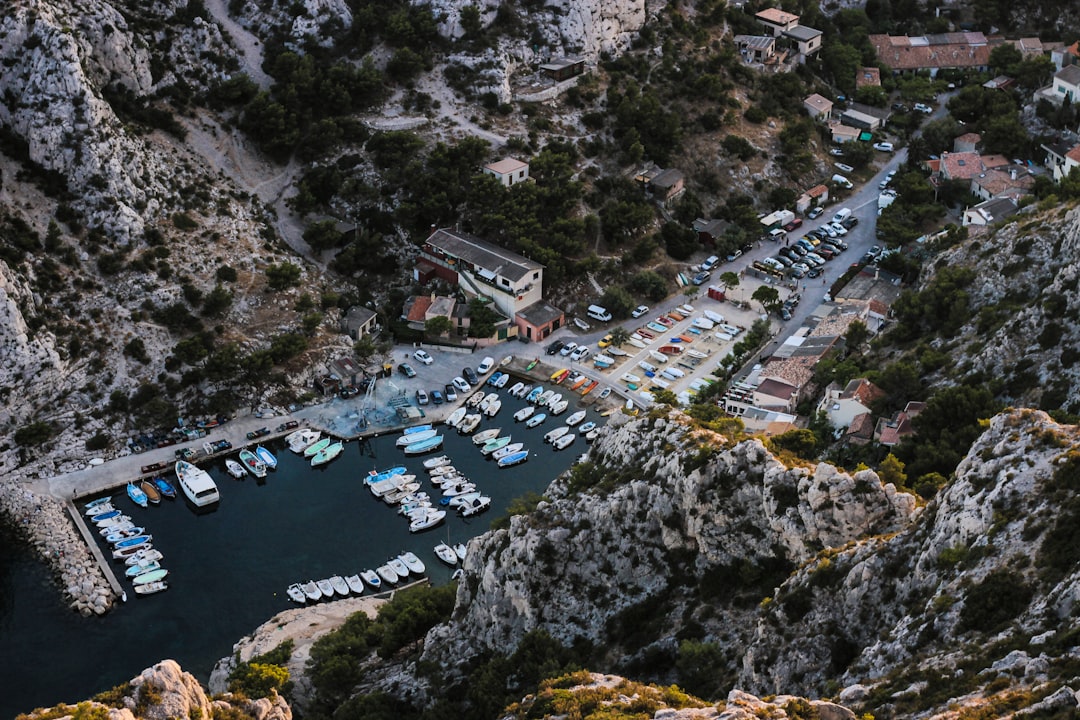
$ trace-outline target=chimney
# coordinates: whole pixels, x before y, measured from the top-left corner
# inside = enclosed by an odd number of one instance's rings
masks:
[[[1015,168],[1011,168],[1013,169],[1010,169],[1010,173],[1011,179],[1015,181],[1017,178],[1017,173]]]

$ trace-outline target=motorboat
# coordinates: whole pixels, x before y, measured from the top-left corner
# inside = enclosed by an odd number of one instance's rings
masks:
[[[565,435],[570,432],[570,428],[564,425],[554,429],[545,434],[543,438],[545,443],[553,443]]]
[[[460,471],[453,465],[442,465],[440,466],[429,470],[429,474],[434,478],[441,476],[452,475],[459,474]]]
[[[533,428],[538,426],[543,423],[546,418],[547,417],[545,413],[540,413],[534,415],[527,420],[525,424],[527,428]]]
[[[161,501],[162,497],[155,484],[150,480],[142,480],[139,485],[139,487],[145,495],[149,503],[153,505],[159,505]]]
[[[566,424],[572,427],[580,423],[585,418],[586,414],[586,410],[581,410],[573,414],[566,419]]]
[[[641,382],[641,377],[631,373],[625,373],[620,379],[628,383],[637,384]]]
[[[497,399],[492,403],[484,410],[484,414],[489,417],[493,417],[501,410],[502,404],[502,400]]]
[[[239,459],[244,469],[256,478],[265,478],[267,473],[267,467],[265,463],[261,461],[253,451],[245,448],[239,452]]]
[[[343,442],[339,441],[331,444],[311,458],[310,463],[311,467],[317,467],[330,462],[340,455],[343,450]]]
[[[413,551],[404,551],[397,557],[404,563],[411,573],[416,574],[422,574],[426,572],[426,566]]]
[[[640,339],[632,335],[627,342],[634,347],[641,349],[645,349],[647,347],[645,342]]]
[[[463,562],[466,558],[467,548],[465,543],[459,543],[453,546],[456,554],[458,556],[459,560]]]
[[[504,373],[497,371],[490,376],[486,382],[487,385],[492,386],[496,386],[496,385],[502,377]]]
[[[491,497],[487,496],[480,496],[458,510],[462,517],[469,517],[483,512],[490,508],[492,501]]]
[[[456,472],[432,476],[430,479],[433,485],[440,488],[467,481],[466,476],[459,471],[454,470]]]
[[[245,477],[247,473],[243,466],[238,462],[228,457],[225,461],[226,470],[234,479],[241,479]]]
[[[135,552],[124,560],[125,565],[129,566],[163,559],[162,553],[154,548],[149,548],[144,550],[140,549]]]
[[[438,430],[430,429],[415,433],[403,435],[396,440],[396,446],[400,448],[429,439],[438,435]]]
[[[306,595],[301,585],[297,583],[295,583],[287,587],[287,596],[294,602],[300,604],[305,604],[307,600]]]
[[[662,364],[667,363],[668,357],[664,354],[654,350],[650,350],[648,353],[651,359],[657,362]]]
[[[526,401],[530,403],[535,403],[544,391],[543,387],[541,385],[537,385],[528,393],[526,397]]]
[[[404,561],[397,557],[392,557],[386,563],[400,578],[404,579],[409,577],[409,571]]]
[[[446,505],[453,509],[457,509],[463,507],[473,500],[479,498],[482,494],[479,490],[470,492],[455,496],[447,499]]]
[[[380,498],[384,495],[398,489],[408,482],[403,475],[394,475],[386,479],[377,481],[368,485],[369,489],[374,496]]]
[[[406,455],[417,455],[422,454],[436,450],[442,447],[444,439],[442,435],[437,435],[424,440],[407,446],[403,449]]]
[[[451,566],[455,566],[458,562],[458,558],[453,548],[444,542],[441,542],[433,548],[438,559]]]
[[[276,457],[267,449],[261,445],[258,445],[254,451],[259,460],[263,462],[266,467],[270,469],[276,469],[278,463]]]
[[[302,454],[306,448],[319,441],[321,437],[321,432],[311,428],[302,428],[286,436],[285,441],[290,450],[297,454]]]
[[[534,401],[536,405],[541,406],[546,406],[551,397],[555,394],[555,390],[546,390],[537,397]]]
[[[612,389],[610,386],[603,389],[599,395],[599,399],[605,399],[612,393]]]
[[[715,323],[711,320],[706,318],[695,318],[691,323],[693,327],[703,330],[711,330],[715,327]]]
[[[569,406],[569,402],[566,400],[562,400],[552,407],[551,410],[552,415],[557,416],[566,411]]]
[[[105,542],[111,544],[115,544],[123,540],[140,536],[145,534],[145,528],[141,527],[129,527],[131,528],[117,529],[104,537]]]
[[[442,494],[444,498],[450,498],[455,496],[472,492],[476,490],[476,485],[471,482],[464,482],[444,488]]]
[[[116,509],[110,509],[90,517],[91,522],[98,524],[102,523],[122,515],[121,511]]]
[[[591,430],[586,434],[584,435],[586,442],[592,443],[596,440],[600,433],[600,428],[598,427]]]
[[[136,504],[144,508],[148,507],[149,502],[146,493],[133,482],[129,482],[127,485],[127,493],[130,499]]]
[[[317,580],[316,583],[322,595],[328,599],[334,597],[334,588],[329,578]]]
[[[433,426],[430,424],[423,424],[406,428],[402,431],[403,435],[410,435],[414,434],[428,431],[433,429]]]
[[[131,529],[135,527],[134,523],[129,516],[124,516],[126,519],[120,522],[106,524],[99,526],[99,534],[103,537],[119,531]]]
[[[603,369],[610,367],[615,364],[615,359],[605,354],[601,353],[593,357],[594,366]]]
[[[369,569],[365,569],[360,572],[360,577],[371,587],[376,590],[381,589],[382,581],[378,573]]]
[[[404,501],[399,504],[398,512],[411,520],[424,514],[429,509],[433,507],[430,497],[411,501]]]
[[[348,596],[350,592],[349,586],[343,577],[339,575],[336,575],[329,578],[331,585],[336,593],[341,596]]]
[[[568,433],[555,440],[552,444],[553,444],[555,450],[562,450],[571,445],[577,436],[573,433]]]
[[[175,488],[165,477],[156,477],[153,481],[155,487],[163,497],[174,499],[177,493]]]
[[[415,519],[410,523],[409,531],[413,533],[420,532],[434,527],[441,523],[445,517],[446,513],[442,510],[429,510],[426,515],[421,518]]]
[[[315,581],[310,580],[300,586],[303,591],[306,598],[312,602],[320,600],[322,597],[322,593]]]
[[[389,478],[395,475],[401,475],[406,474],[407,471],[405,466],[397,466],[379,471],[373,470],[369,471],[365,481],[369,485]]]
[[[124,561],[142,551],[152,549],[152,546],[149,542],[132,546],[118,547],[113,550],[112,556],[114,560]]]
[[[445,424],[451,427],[457,427],[465,417],[467,413],[467,410],[463,405],[453,411],[446,419]]]
[[[482,420],[482,415],[478,414],[467,414],[458,426],[458,432],[461,434],[468,434],[473,432]]]
[[[106,534],[114,527],[124,527],[134,524],[130,515],[121,514],[100,521],[94,524],[102,532]]]
[[[497,450],[506,446],[511,442],[512,437],[509,435],[498,437],[487,442],[481,449],[481,453],[486,456],[490,455]]]
[[[547,407],[552,408],[564,399],[562,393],[554,393],[548,400]]]
[[[107,505],[111,507],[112,496],[106,496],[86,503],[84,505],[84,515],[90,516],[98,513],[97,509]]]
[[[597,423],[593,421],[589,421],[584,423],[579,427],[578,432],[583,435],[588,433],[592,430],[597,427]]]
[[[501,468],[511,467],[527,461],[529,456],[529,452],[525,450],[521,450],[510,454],[498,459],[498,466]]]
[[[138,586],[161,581],[168,575],[168,570],[164,568],[159,568],[134,576],[133,583]]]
[[[686,354],[690,357],[697,359],[707,359],[709,354],[693,349],[686,350]]]
[[[161,565],[157,560],[136,564],[129,567],[125,570],[125,577],[129,578],[133,578],[138,575],[160,569]]]
[[[517,442],[515,443],[511,443],[494,451],[491,455],[493,459],[498,460],[502,459],[502,458],[522,450],[525,444],[521,442]]]
[[[130,537],[127,537],[113,543],[115,549],[128,548],[137,548],[140,546],[149,544],[153,536],[144,534]]]
[[[479,408],[482,413],[486,413],[491,404],[492,404],[499,400],[499,395],[495,391],[485,396],[479,405]]]
[[[473,445],[482,446],[484,445],[489,441],[498,437],[501,428],[490,428],[475,434],[472,438]]]
[[[143,596],[155,594],[168,589],[168,583],[162,580],[162,581],[149,582],[135,586],[133,591],[138,595]]]
[[[470,408],[474,408],[480,405],[484,398],[486,394],[481,390],[477,391],[466,400],[466,407]]]
[[[304,457],[311,458],[328,447],[333,442],[333,438],[328,436],[317,441],[305,448],[303,452]]]
[[[514,396],[518,398],[525,398],[534,390],[534,386],[529,385],[527,386],[523,385],[522,389],[517,392]]]
[[[385,503],[389,505],[397,505],[408,496],[420,489],[420,482],[407,483],[396,489],[384,494],[382,498]]]
[[[509,388],[508,394],[513,397],[520,397],[518,393],[524,390],[525,386],[523,382],[518,382]]]
[[[515,413],[513,417],[516,422],[523,422],[533,415],[536,411],[535,406],[527,405]]]
[[[354,574],[344,578],[350,590],[353,594],[360,595],[364,592],[364,584],[359,574]]]
[[[452,461],[449,456],[444,454],[440,456],[423,461],[423,467],[429,471],[429,473],[435,473],[440,468],[446,467],[451,465]]]

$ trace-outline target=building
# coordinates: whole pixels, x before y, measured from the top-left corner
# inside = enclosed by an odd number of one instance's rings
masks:
[[[870,35],[869,40],[876,52],[879,60],[895,73],[913,73],[926,70],[934,77],[942,69],[966,69],[984,71],[988,69],[991,48],[984,34],[980,32],[958,32],[919,36]]]
[[[805,63],[806,59],[817,53],[821,49],[822,43],[823,32],[819,30],[800,25],[796,26],[783,32],[783,37],[793,41],[797,50],[797,56],[796,58],[799,63]]]
[[[418,271],[430,271],[435,275],[459,287],[468,298],[477,297],[489,298],[500,313],[513,319],[520,310],[542,300],[543,265],[467,233],[451,229],[437,229],[429,236],[421,249]]]
[[[1017,203],[1010,197],[997,197],[985,201],[965,210],[962,221],[963,227],[974,226],[987,226],[1005,219],[1016,213],[1018,208]]]
[[[862,67],[857,71],[855,81],[855,86],[857,90],[863,87],[881,87],[880,74],[879,68],[875,67]]]
[[[891,418],[880,418],[875,426],[874,438],[878,443],[886,447],[893,447],[899,444],[904,438],[916,434],[912,421],[926,406],[925,402],[915,401],[909,401],[903,410],[898,412]]]
[[[1067,144],[1059,141],[1049,144],[1043,144],[1042,148],[1048,153],[1044,164],[1051,170],[1054,181],[1058,182],[1069,174],[1073,168],[1080,167],[1080,145]]]
[[[841,123],[846,126],[862,130],[873,131],[880,129],[884,123],[879,117],[851,108],[847,108],[840,116]]]
[[[1074,64],[1065,67],[1055,73],[1050,89],[1050,93],[1043,96],[1060,105],[1066,98],[1074,105],[1080,98],[1080,65]]]
[[[1040,56],[1044,54],[1044,48],[1040,39],[1035,36],[1030,38],[1023,38],[1016,40],[1012,43],[1021,53],[1025,58]]]
[[[1007,76],[1001,75],[986,81],[981,86],[987,89],[998,90],[1005,90],[1013,86],[1015,82],[1013,79]]]
[[[727,230],[731,226],[729,222],[719,219],[712,219],[698,218],[693,223],[692,227],[698,234],[699,240],[702,245],[709,247],[715,247],[717,242],[723,238]]]
[[[824,412],[832,425],[839,429],[848,429],[855,418],[861,415],[871,413],[871,406],[875,401],[886,397],[886,393],[866,378],[852,379],[843,389],[834,383],[828,386],[824,396],[818,407],[818,412]],[[870,425],[871,434],[873,429],[873,421]]]
[[[1025,169],[1019,166],[1013,165],[1007,168],[988,168],[985,173],[971,179],[971,193],[983,200],[990,200],[997,197],[1007,197],[1016,201],[1025,196],[1030,195],[1034,188],[1035,178]]]
[[[519,338],[523,338],[529,341],[540,341],[546,338],[565,324],[565,317],[562,310],[541,300],[517,312],[514,321],[518,328]]]
[[[833,121],[828,125],[833,143],[841,144],[857,140],[862,132],[861,130],[844,124],[839,121]]]
[[[968,132],[954,138],[952,151],[959,153],[972,153],[976,152],[976,147],[981,141],[981,135],[974,132]]]
[[[561,57],[552,59],[548,62],[540,65],[541,72],[557,82],[561,82],[577,76],[583,74],[585,70],[585,60],[579,57]]]
[[[646,179],[646,189],[657,199],[666,204],[671,203],[685,192],[685,177],[681,171],[674,169],[664,169]]]
[[[940,159],[939,175],[944,180],[970,180],[985,171],[980,155],[975,152],[955,152],[953,153],[943,153]]]
[[[508,187],[521,182],[529,180],[529,163],[508,157],[498,161],[484,166],[483,172],[495,176],[503,186]]]
[[[815,119],[823,119],[827,120],[831,115],[833,105],[832,101],[816,93],[814,93],[804,99],[803,104],[809,116]]]
[[[346,313],[341,322],[341,331],[350,336],[353,340],[358,341],[368,335],[378,331],[377,318],[375,311],[362,306],[354,306]]]
[[[821,184],[810,188],[797,198],[796,203],[796,213],[804,214],[811,208],[817,206],[823,206],[829,201],[829,191],[827,185]]]
[[[798,26],[800,18],[799,16],[776,8],[768,8],[755,14],[756,20],[774,37],[778,37]]]
[[[767,63],[773,60],[775,55],[775,37],[769,36],[735,35],[734,42],[744,63]]]

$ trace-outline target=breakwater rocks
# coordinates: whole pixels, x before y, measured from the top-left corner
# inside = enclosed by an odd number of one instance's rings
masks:
[[[117,598],[87,544],[76,530],[63,502],[53,497],[36,494],[12,482],[0,487],[0,508],[25,535],[35,549],[50,563],[60,578],[60,584],[68,598],[70,607],[84,616],[102,615],[109,611]]]

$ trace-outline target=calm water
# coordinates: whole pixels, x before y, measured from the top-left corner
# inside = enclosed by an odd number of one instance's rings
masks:
[[[569,449],[557,453],[542,441],[543,433],[563,423],[576,407],[532,430],[514,422],[512,414],[525,404],[502,393],[504,407],[495,419],[485,418],[478,430],[500,426],[534,453],[527,463],[501,470],[483,457],[470,439],[449,431],[442,451],[494,501],[490,512],[466,520],[451,514],[440,528],[410,535],[407,521],[366,489],[359,478],[369,470],[404,465],[426,483],[425,490],[434,495],[420,458],[407,458],[394,445],[397,432],[373,440],[363,449],[354,441],[332,464],[313,471],[307,461],[272,443],[279,465],[264,481],[231,479],[220,462],[207,467],[220,487],[222,499],[215,511],[198,516],[181,498],[142,510],[123,497],[115,503],[151,532],[170,572],[168,592],[140,599],[129,591],[129,601],[105,617],[85,619],[67,609],[47,567],[28,550],[14,545],[11,535],[0,535],[4,550],[0,557],[0,676],[5,692],[0,693],[0,718],[9,718],[37,707],[77,701],[124,682],[161,659],[172,658],[205,683],[216,660],[230,653],[233,644],[279,611],[294,607],[283,591],[293,582],[373,568],[404,549],[414,550],[427,565],[429,577],[436,583],[448,581],[451,570],[437,560],[431,548],[440,541],[461,542],[485,531],[512,499],[530,491],[540,492],[587,447],[580,436]],[[586,420],[601,420],[591,409]]]

